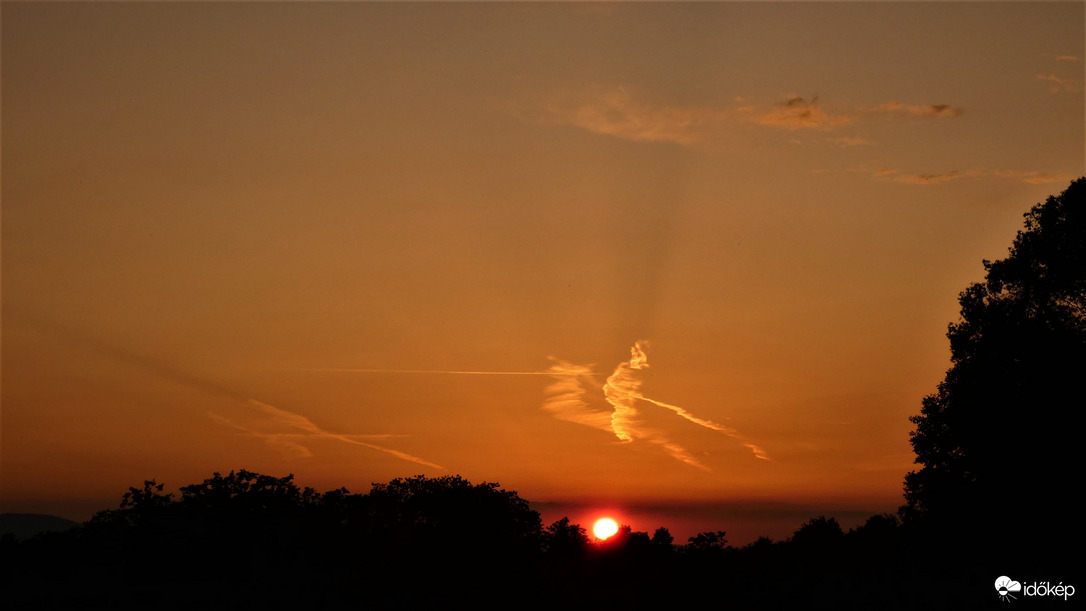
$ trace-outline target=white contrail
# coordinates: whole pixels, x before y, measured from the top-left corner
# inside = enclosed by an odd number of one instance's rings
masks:
[[[648,366],[643,342],[639,341],[631,348],[631,357],[629,361],[620,363],[608,378],[603,388],[603,392],[607,400],[614,409],[611,420],[613,432],[621,440],[630,442],[633,438],[632,431],[636,425],[636,416],[638,412],[636,406],[636,400],[641,398],[640,392],[641,380],[635,372]]]
[[[603,392],[606,399],[613,407],[611,422],[613,432],[621,441],[633,441],[635,436],[661,446],[671,456],[684,463],[701,469],[708,470],[703,464],[698,461],[682,446],[670,440],[660,431],[652,430],[639,426],[637,401],[645,399],[640,390],[641,384],[640,371],[648,367],[648,361],[646,352],[647,342],[638,341],[631,349],[631,356],[629,360],[618,365],[603,387]]]
[[[585,399],[586,392],[585,383],[595,383],[589,368],[552,358],[555,363],[549,372],[556,379],[547,389],[548,395],[542,407],[559,418],[583,424],[611,432],[621,441],[630,442],[639,439],[659,445],[671,456],[689,465],[708,470],[683,447],[667,438],[661,431],[645,428],[639,418],[638,401],[642,401],[668,410],[690,422],[727,435],[751,450],[756,458],[770,460],[764,451],[733,428],[694,415],[684,408],[645,396],[641,391],[641,371],[649,367],[647,354],[648,342],[638,340],[631,349],[631,358],[617,366],[602,388],[604,398],[612,408],[610,412],[591,408]]]
[[[737,440],[745,447],[749,448],[756,457],[765,460],[771,460],[766,454],[763,449],[750,442],[740,433],[736,429],[708,420],[701,419],[694,416],[681,407],[658,401],[649,397],[641,396],[640,398],[655,405],[671,410],[680,416],[690,421],[700,425],[723,433]]]
[[[260,439],[283,454],[286,458],[295,459],[312,457],[312,452],[306,447],[293,440],[298,437],[309,437],[313,435],[262,433],[235,423],[224,417],[214,413],[208,413],[209,417],[221,424],[241,431],[244,435]]]
[[[362,440],[367,439],[391,437],[395,435],[373,435],[339,434],[324,430],[304,416],[263,403],[253,399],[248,399],[248,403],[278,424],[287,426],[304,432],[300,433],[264,433],[237,424],[217,414],[209,414],[214,420],[243,432],[248,435],[261,439],[290,458],[304,458],[312,456],[312,452],[305,446],[297,442],[299,438],[320,439],[330,439],[365,447],[393,455],[401,459],[444,471],[444,467],[409,454]]]
[[[307,432],[315,436],[342,441],[348,443],[366,447],[390,454],[399,458],[434,468],[444,470],[442,466],[424,460],[418,457],[395,450],[355,439],[351,436],[333,433],[323,430],[303,416],[251,399],[248,401],[259,409],[280,422]]]
[[[357,373],[388,374],[433,374],[456,375],[509,375],[513,376],[532,375],[555,375],[554,370],[538,371],[477,371],[455,370],[407,370],[385,369],[364,369],[342,368],[308,368],[301,371],[324,372]],[[590,375],[594,372],[586,372]]]
[[[554,362],[548,373],[555,379],[546,389],[547,394],[542,407],[557,418],[589,426],[611,432],[611,417],[608,411],[591,408],[585,400],[586,391],[582,382],[596,383],[590,367],[577,365],[551,357]]]
[[[696,459],[683,447],[677,444],[662,438],[652,438],[648,440],[659,445],[660,445],[674,458],[689,465],[707,471],[711,470]]]
[[[635,404],[636,400],[642,400],[669,410],[689,421],[706,428],[720,432],[738,441],[759,459],[770,460],[764,450],[750,442],[735,429],[712,421],[696,417],[682,407],[662,402],[646,396],[640,392],[641,379],[633,372],[649,368],[647,353],[648,343],[643,341],[637,341],[631,349],[631,358],[628,362],[620,364],[604,388],[605,394],[615,407],[615,416],[622,412],[621,422],[630,422],[636,414]],[[616,427],[616,435],[620,434]]]

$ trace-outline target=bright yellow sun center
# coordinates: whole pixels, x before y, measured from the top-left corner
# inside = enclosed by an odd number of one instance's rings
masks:
[[[613,519],[607,518],[602,518],[595,522],[593,529],[594,535],[599,539],[606,539],[617,533],[618,529],[618,525]]]

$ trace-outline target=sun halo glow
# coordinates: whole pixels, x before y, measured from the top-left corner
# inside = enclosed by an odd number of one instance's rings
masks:
[[[616,534],[618,530],[618,525],[612,518],[601,518],[594,523],[593,530],[594,535],[599,539],[604,540]]]

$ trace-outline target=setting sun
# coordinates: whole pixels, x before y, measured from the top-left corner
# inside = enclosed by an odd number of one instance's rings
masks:
[[[618,530],[618,525],[612,518],[603,518],[596,521],[593,528],[594,535],[599,539],[604,540],[616,534]]]

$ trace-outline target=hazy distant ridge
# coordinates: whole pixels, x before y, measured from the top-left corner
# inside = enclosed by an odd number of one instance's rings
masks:
[[[17,540],[29,539],[38,534],[46,532],[63,532],[81,525],[77,522],[51,515],[24,513],[2,513],[0,517],[0,536],[12,535]]]

